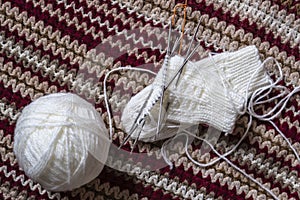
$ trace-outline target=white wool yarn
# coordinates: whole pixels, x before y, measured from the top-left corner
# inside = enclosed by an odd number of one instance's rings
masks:
[[[24,108],[16,124],[14,139],[14,152],[17,158],[19,165],[25,172],[28,177],[39,183],[46,189],[50,191],[68,191],[79,187],[89,182],[99,175],[103,168],[107,159],[110,145],[108,137],[108,132],[100,115],[91,104],[75,94],[67,93],[58,93],[44,96],[39,98]]]

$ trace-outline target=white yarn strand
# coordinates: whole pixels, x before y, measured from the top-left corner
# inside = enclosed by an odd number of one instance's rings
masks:
[[[280,115],[283,110],[286,106],[290,98],[296,93],[300,91],[300,86],[296,87],[275,105],[275,107],[265,114],[261,115],[256,114],[254,110],[254,106],[264,103],[272,102],[273,101],[287,94],[287,88],[283,86],[277,85],[281,80],[282,80],[283,76],[282,70],[278,63],[276,59],[270,57],[263,62],[261,66],[261,67],[265,66],[263,65],[270,60],[274,60],[279,71],[280,75],[278,79],[273,83],[272,83],[268,86],[266,86],[256,90],[252,95],[249,101],[248,106],[248,113],[252,116],[260,120],[269,122],[284,139],[288,144],[291,150],[292,150],[298,161],[300,164],[300,159],[299,155],[296,150],[288,139],[276,125],[272,120]],[[284,89],[284,92],[269,99],[259,101],[263,98],[259,97],[255,100],[254,100],[259,94],[265,90],[269,91],[263,95],[265,97],[270,94],[271,90],[275,88],[276,89]],[[248,86],[250,85],[252,80],[250,79]],[[278,110],[274,115],[273,113],[277,110]]]
[[[135,68],[128,66],[124,66],[126,67],[119,67],[111,70],[106,74],[103,82],[104,98],[105,104],[107,109],[107,113],[109,122],[109,136],[111,141],[113,137],[113,126],[111,113],[109,105],[108,97],[107,93],[106,84],[107,80],[111,73],[113,73],[117,71],[129,70],[138,71],[149,73],[155,75],[156,75],[156,73],[150,70],[146,69],[139,68]]]

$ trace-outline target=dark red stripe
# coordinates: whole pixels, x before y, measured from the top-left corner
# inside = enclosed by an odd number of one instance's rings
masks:
[[[295,98],[291,98],[288,102],[285,108],[278,117],[273,120],[272,120],[276,125],[282,132],[287,137],[293,141],[296,142],[296,141],[300,141],[300,132],[297,132],[297,127],[293,126],[289,129],[289,124],[286,122],[281,123],[279,119],[290,118],[290,122],[292,123],[296,121],[300,123],[300,116],[299,114],[295,114],[291,109],[293,106],[296,111],[300,109],[300,105],[299,107],[297,100]],[[274,102],[270,102],[272,103],[265,103],[264,106],[264,110],[260,109],[256,111],[259,114],[263,114],[263,112],[271,109],[275,107],[276,103]],[[275,130],[275,129],[270,123],[258,120],[258,125],[262,125],[261,124],[266,126],[267,130]],[[272,96],[274,96],[278,94],[276,92],[272,92]],[[290,88],[291,91],[294,88]]]
[[[0,130],[4,130],[4,137],[9,136],[7,135],[11,135],[13,140],[13,136],[15,125],[15,123],[10,121],[10,120],[6,118],[2,120],[0,120]]]
[[[90,17],[84,17],[81,12],[75,12],[73,8],[73,7],[66,8],[64,4],[65,3],[57,3],[57,1],[53,0],[45,0],[46,5],[47,4],[51,4],[53,6],[54,10],[59,9],[62,11],[61,15],[63,16],[66,12],[69,16],[70,14],[70,19],[72,19],[76,16],[80,23],[81,22],[86,22],[88,26],[89,27],[93,26],[93,27],[97,28],[97,32],[100,27],[98,22],[94,22],[92,23],[89,18]],[[75,9],[82,9],[85,14],[90,13],[92,17],[93,18],[100,17],[102,23],[108,19],[105,15],[105,11],[103,10],[97,10],[96,6],[91,6],[89,7],[87,2],[83,1],[79,2],[80,1],[71,1],[67,0],[67,5],[71,5],[71,4],[75,5]],[[112,2],[107,0],[104,0],[100,2],[102,3],[106,3],[110,9],[111,10],[116,9],[117,13],[121,13],[125,14],[125,19],[132,17],[136,23],[142,23],[142,25],[149,24],[154,27],[158,27],[151,21],[147,22],[137,19],[135,15],[127,13],[127,9],[119,7],[117,4],[113,4]],[[117,25],[119,30],[119,31],[125,29],[131,29],[130,24],[125,23],[119,19],[113,21],[109,19],[110,25]],[[116,22],[118,23],[113,23]]]
[[[8,102],[14,103],[17,109],[20,109],[24,107],[30,103],[31,102],[31,98],[30,95],[22,96],[20,91],[14,92],[13,93],[13,89],[11,85],[7,87],[4,87],[4,84],[2,80],[0,80],[0,97],[1,99],[5,98]],[[57,91],[60,92],[66,92],[64,88],[65,87],[57,87]]]

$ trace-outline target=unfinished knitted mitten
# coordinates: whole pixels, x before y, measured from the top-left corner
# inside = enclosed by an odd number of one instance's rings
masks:
[[[131,138],[137,138],[144,141],[150,141],[162,139],[176,134],[176,131],[167,128],[169,123],[184,124],[196,124],[203,123],[211,126],[223,132],[231,133],[240,110],[245,106],[245,102],[254,90],[267,84],[269,79],[263,68],[257,71],[261,63],[259,59],[258,52],[254,46],[250,46],[235,52],[219,54],[211,58],[209,57],[194,63],[189,61],[183,70],[177,85],[175,85],[176,81],[173,81],[166,91],[164,98],[164,108],[168,105],[164,120],[164,129],[161,130],[158,138],[154,138],[156,132],[159,109],[159,105],[157,96],[161,95],[161,87],[163,83],[168,82],[172,79],[183,62],[183,58],[179,56],[175,56],[171,58],[167,69],[167,81],[163,81],[163,74],[162,70],[158,73],[154,82],[132,98],[125,108],[122,117],[122,123],[127,133],[132,132]],[[251,77],[254,82],[250,84],[248,93],[246,98],[246,93],[249,80]],[[138,128],[132,129],[136,123],[140,123]],[[141,116],[145,120],[140,124]]]

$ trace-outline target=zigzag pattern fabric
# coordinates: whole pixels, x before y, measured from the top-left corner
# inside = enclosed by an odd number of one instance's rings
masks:
[[[60,193],[47,191],[27,177],[17,163],[13,150],[13,137],[16,121],[23,108],[35,99],[46,94],[61,92],[73,92],[93,103],[108,124],[106,108],[103,99],[103,79],[109,70],[122,66],[143,67],[158,73],[163,61],[167,36],[161,29],[167,29],[169,20],[173,13],[171,9],[178,3],[185,2],[177,0],[101,0],[77,0],[73,1],[49,0],[0,0],[0,199],[56,199],[60,200],[75,199],[140,199],[144,200],[217,199],[272,199],[272,197],[225,162],[221,161],[208,168],[202,168],[193,164],[182,151],[182,146],[173,147],[178,152],[173,155],[174,168],[170,170],[168,166],[158,170],[149,172],[134,170],[130,173],[124,173],[106,166],[100,175],[90,183],[76,190]],[[284,74],[284,79],[280,84],[287,86],[291,89],[299,84],[300,54],[300,2],[290,0],[240,0],[188,0],[186,27],[192,32],[200,20],[199,34],[200,46],[196,53],[201,57],[207,57],[209,52],[235,51],[249,45],[256,45],[261,61],[272,55],[280,63]],[[254,120],[247,137],[234,153],[227,158],[269,188],[281,199],[300,199],[300,165],[288,145],[278,133],[269,123]],[[132,94],[136,94],[155,80],[151,74],[136,72],[113,73],[108,80],[109,101],[113,113],[114,129],[113,142],[118,146],[126,136],[120,124],[122,112]],[[280,116],[272,120],[289,139],[296,150],[300,153],[300,96],[297,94],[292,97]],[[224,152],[235,144],[244,132],[248,122],[248,116],[244,115],[236,123],[232,134],[220,138],[215,148],[220,152]],[[201,143],[194,141],[190,148],[191,156],[200,162],[205,162],[216,157],[212,152],[202,152]],[[139,142],[133,152],[152,154],[153,144]],[[271,102],[257,107],[257,112],[264,113],[274,107]],[[124,167],[121,160],[114,164],[116,169]],[[131,141],[123,147],[130,149]],[[134,164],[138,167],[141,162],[137,159]],[[176,25],[181,25],[181,20],[177,20]]]

